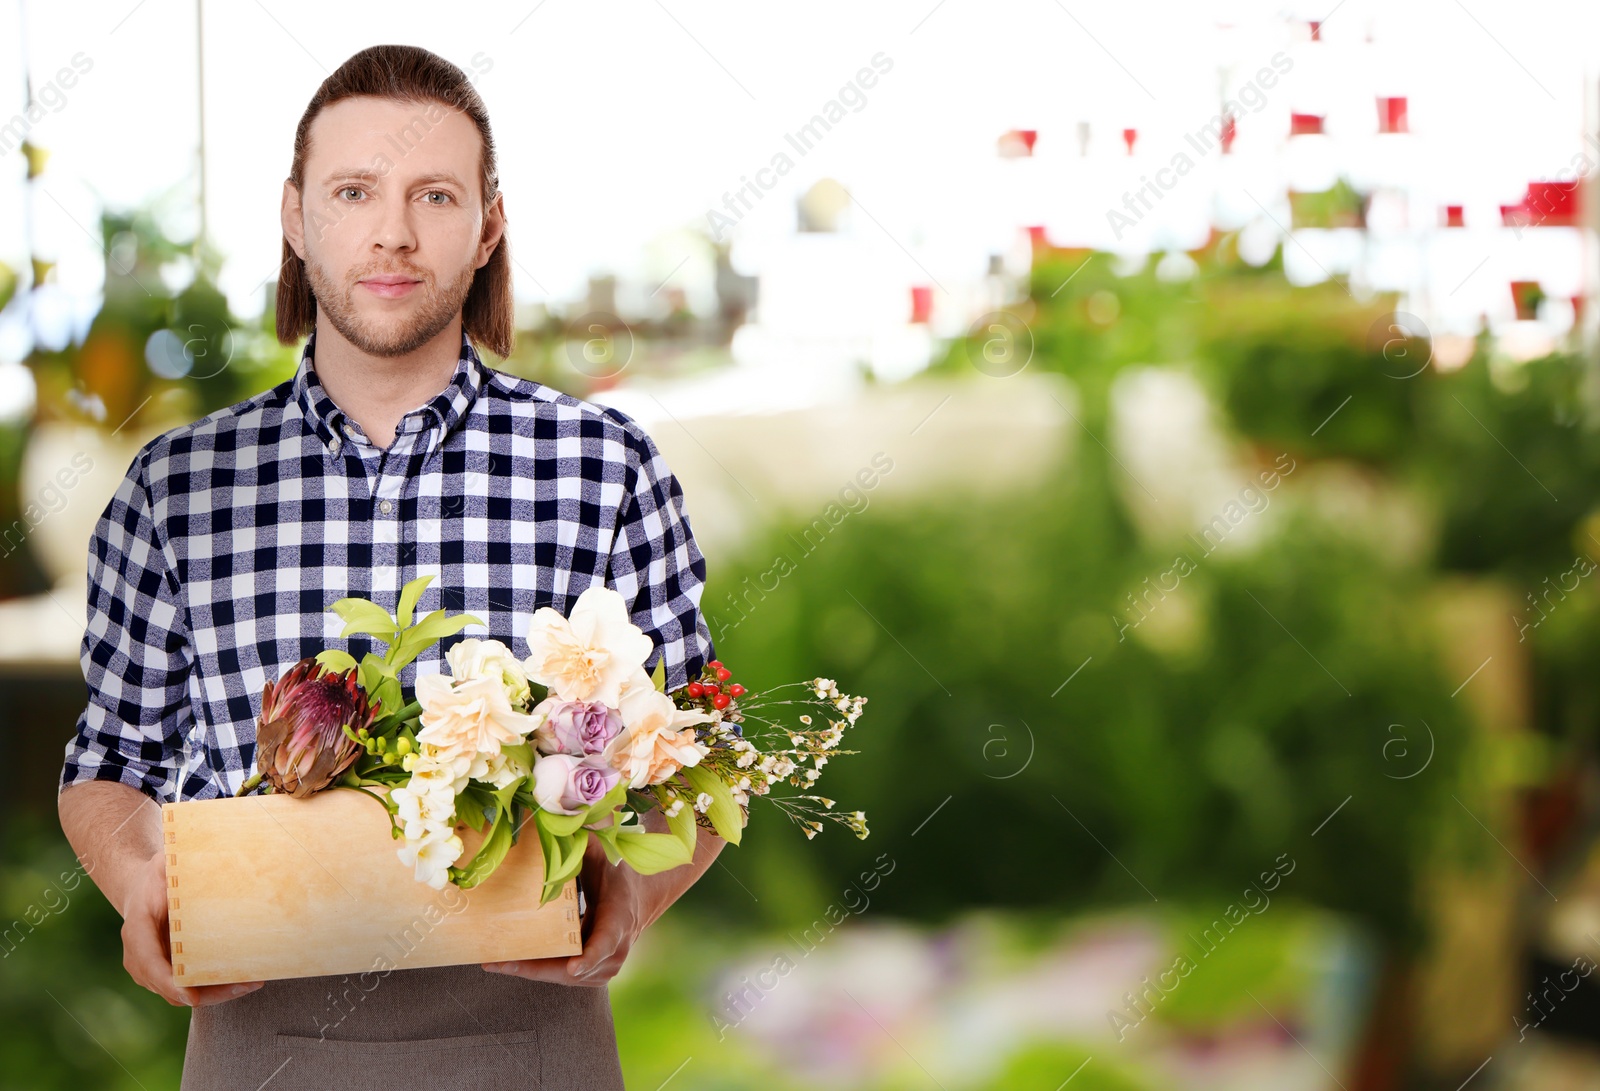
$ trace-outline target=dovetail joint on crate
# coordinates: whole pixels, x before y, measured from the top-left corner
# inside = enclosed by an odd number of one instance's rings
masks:
[[[179,877],[176,872],[178,861],[177,853],[169,850],[166,854],[168,880],[169,928],[171,933],[181,932],[181,920],[178,914],[180,903],[178,892]],[[163,806],[163,820],[166,827],[165,840],[170,845],[176,845],[177,833],[175,826],[177,817],[175,809],[170,806]],[[181,954],[182,950],[181,942],[172,940],[173,954]],[[183,971],[181,965],[175,965],[175,972],[180,975]]]

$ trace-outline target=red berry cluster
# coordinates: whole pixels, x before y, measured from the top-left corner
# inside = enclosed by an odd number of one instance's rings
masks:
[[[729,684],[732,674],[720,661],[714,660],[707,664],[701,681],[691,681],[686,688],[687,696],[693,699],[709,698],[710,703],[715,709],[722,710],[727,709],[734,699],[744,695],[746,691],[745,687],[737,683]]]

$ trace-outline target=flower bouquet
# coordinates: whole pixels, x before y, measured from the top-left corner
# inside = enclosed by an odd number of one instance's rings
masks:
[[[831,819],[867,837],[865,817],[810,791],[830,758],[867,703],[822,678],[750,694],[719,661],[673,694],[664,693],[664,666],[643,670],[654,642],[632,622],[620,594],[597,586],[582,592],[568,617],[546,607],[532,615],[523,660],[496,639],[465,638],[446,651],[447,673],[418,676],[408,699],[398,673],[434,644],[479,619],[440,611],[412,620],[429,575],[406,584],[394,615],[366,599],[344,598],[330,607],[346,622],[342,635],[369,634],[388,647],[357,659],[337,648],[306,658],[264,686],[257,730],[257,768],[234,798],[165,804],[174,967],[181,985],[341,972],[386,959],[373,942],[386,927],[406,966],[572,954],[580,950],[574,882],[593,837],[611,862],[649,875],[691,862],[700,828],[738,844],[753,797],[767,797],[813,837]],[[352,789],[380,803],[399,862],[377,860],[366,815],[332,803]],[[414,951],[415,919],[438,907],[423,903],[423,890],[442,891],[472,911],[432,928],[427,952]],[[509,861],[517,879],[476,890]],[[643,816],[659,810],[666,831],[647,829]],[[302,882],[286,886],[281,877],[296,866]],[[531,819],[538,851],[522,835]],[[352,915],[346,897],[362,902],[362,914]]]

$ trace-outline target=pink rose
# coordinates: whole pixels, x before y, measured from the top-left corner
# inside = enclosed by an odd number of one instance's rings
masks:
[[[546,711],[546,718],[533,734],[538,751],[547,754],[559,753],[581,757],[600,753],[621,730],[624,723],[616,711],[600,703],[568,701],[548,697],[533,712]]]
[[[567,754],[548,754],[537,759],[532,770],[534,781],[533,795],[539,806],[549,812],[571,815],[579,813],[604,797],[620,780],[620,771],[591,764],[582,758]]]

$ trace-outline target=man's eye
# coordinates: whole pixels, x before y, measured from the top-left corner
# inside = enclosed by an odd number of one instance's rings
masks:
[[[342,187],[340,191],[341,195],[347,194],[353,192],[360,194],[362,191],[359,187],[351,186]]]
[[[445,198],[448,200],[453,200],[453,196],[447,192],[443,191],[429,191],[424,195],[429,197],[434,196],[440,196]],[[438,202],[437,204],[441,205],[445,202]]]

